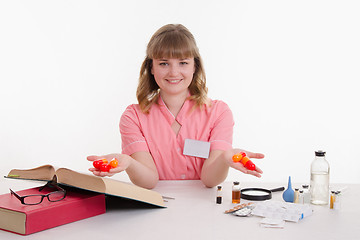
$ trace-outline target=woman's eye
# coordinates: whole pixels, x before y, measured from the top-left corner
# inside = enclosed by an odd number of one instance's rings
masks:
[[[163,66],[167,66],[169,64],[165,62],[163,62],[158,65]]]
[[[189,63],[185,62],[180,62],[181,65],[187,65]]]

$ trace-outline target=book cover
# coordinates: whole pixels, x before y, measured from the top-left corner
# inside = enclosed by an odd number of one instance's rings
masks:
[[[60,168],[56,169],[50,165],[45,165],[31,169],[14,169],[10,171],[6,177],[9,178],[47,181],[52,180],[56,175],[57,183],[88,190],[128,199],[138,201],[158,207],[165,207],[163,199],[161,195],[155,191],[147,189],[131,184],[109,178],[103,178],[92,175],[77,172],[67,168]]]
[[[67,191],[64,199],[56,202],[51,202],[45,197],[40,204],[34,205],[25,205],[20,202],[20,200],[10,193],[0,195],[0,229],[23,235],[27,235],[44,230],[65,224],[102,214],[106,212],[105,195],[103,194],[79,190],[81,191]],[[15,192],[21,196],[36,194],[46,194],[52,191],[44,189],[39,193],[39,187]]]

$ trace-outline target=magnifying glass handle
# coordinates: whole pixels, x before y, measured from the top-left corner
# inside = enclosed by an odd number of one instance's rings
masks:
[[[279,187],[279,188],[272,189],[269,191],[273,192],[276,192],[285,190],[285,188],[283,187]]]

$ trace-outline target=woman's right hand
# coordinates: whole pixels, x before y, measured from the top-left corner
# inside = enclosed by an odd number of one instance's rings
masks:
[[[132,158],[130,156],[123,154],[115,153],[111,153],[113,154],[101,155],[102,156],[92,155],[87,157],[87,160],[92,162],[97,160],[104,159],[108,160],[109,163],[113,158],[117,159],[119,163],[117,167],[115,168],[110,169],[109,172],[103,172],[93,167],[94,168],[89,168],[89,172],[90,170],[94,175],[98,176],[103,177],[107,176],[110,177],[117,173],[121,172],[125,170],[130,166]]]

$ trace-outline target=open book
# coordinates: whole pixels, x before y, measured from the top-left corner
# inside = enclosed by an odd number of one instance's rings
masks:
[[[48,181],[53,180],[54,176],[56,176],[57,183],[79,188],[92,191],[106,194],[142,202],[160,207],[165,207],[163,199],[161,195],[154,191],[139,187],[135,185],[108,178],[103,178],[88,174],[81,173],[65,168],[56,169],[50,165],[44,165],[36,168],[23,170],[23,169],[12,169],[6,177],[11,178],[33,180],[41,180]]]

